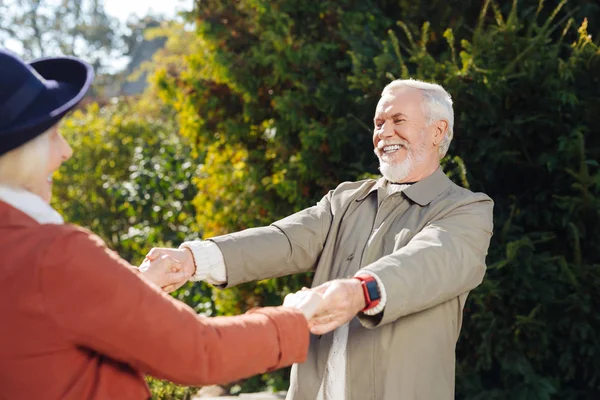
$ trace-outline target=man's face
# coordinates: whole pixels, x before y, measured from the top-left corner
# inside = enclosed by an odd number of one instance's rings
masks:
[[[380,169],[382,173],[389,181],[401,183],[420,180],[434,171],[439,163],[439,159],[435,142],[436,132],[435,124],[429,127],[426,124],[426,119],[422,109],[422,96],[419,90],[410,88],[405,88],[383,95],[377,106],[374,121],[374,131],[373,138],[374,150],[380,161]]]

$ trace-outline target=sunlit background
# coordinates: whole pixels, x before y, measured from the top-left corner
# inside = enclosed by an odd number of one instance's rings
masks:
[[[483,284],[469,294],[457,350],[456,398],[460,400],[502,399],[575,400],[600,399],[600,175],[600,135],[597,122],[600,105],[600,1],[593,0],[0,0],[0,47],[7,47],[28,60],[43,56],[76,55],[96,67],[94,86],[78,109],[62,121],[61,129],[75,153],[54,177],[53,207],[69,222],[91,229],[132,265],[140,262],[152,247],[178,246],[182,241],[218,235],[267,224],[312,205],[342,182],[378,176],[377,163],[372,147],[373,112],[384,85],[397,78],[415,78],[442,83],[455,101],[455,136],[443,163],[445,173],[459,185],[488,194],[494,201],[494,233],[487,259],[488,269]],[[311,284],[308,275],[296,275],[218,290],[202,283],[185,285],[173,295],[205,315],[236,315],[258,305],[280,305],[285,294]],[[290,370],[279,370],[222,387],[225,393],[287,390]],[[199,390],[149,379],[154,400],[191,399]]]
[[[7,48],[28,59],[67,54],[74,54],[94,63],[101,72],[114,73],[125,69],[133,53],[136,49],[134,45],[143,41],[142,33],[150,21],[177,20],[179,11],[190,11],[193,6],[193,0],[173,0],[169,1],[153,0],[104,0],[50,0],[40,1],[0,0],[0,46]]]

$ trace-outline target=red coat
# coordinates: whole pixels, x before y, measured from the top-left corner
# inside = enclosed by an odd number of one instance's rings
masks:
[[[227,382],[304,361],[307,353],[309,334],[306,320],[299,311],[281,307],[256,309],[242,316],[206,318],[199,316],[189,307],[165,294],[148,282],[137,270],[108,249],[98,237],[83,229],[72,225],[42,225],[8,204],[0,202],[0,399],[77,399],[147,399],[150,395],[143,377],[144,373],[182,384],[199,385]]]

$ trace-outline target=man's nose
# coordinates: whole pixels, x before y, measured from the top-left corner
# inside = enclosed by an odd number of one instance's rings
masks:
[[[393,127],[393,123],[390,121],[386,120],[383,124],[382,128],[379,130],[378,135],[380,139],[392,137],[394,133]]]

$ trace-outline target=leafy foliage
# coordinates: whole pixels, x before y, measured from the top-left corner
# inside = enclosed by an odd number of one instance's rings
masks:
[[[61,126],[62,132],[76,150],[72,160],[64,165],[57,175],[57,184],[54,193],[54,203],[57,209],[67,215],[70,221],[87,227],[107,240],[108,245],[119,252],[126,259],[138,262],[148,249],[149,244],[176,244],[191,236],[195,236],[194,210],[189,201],[196,192],[191,180],[195,173],[195,166],[180,139],[159,121],[154,124],[134,113],[126,102],[100,109],[97,104],[92,104],[85,113],[78,111]]]

